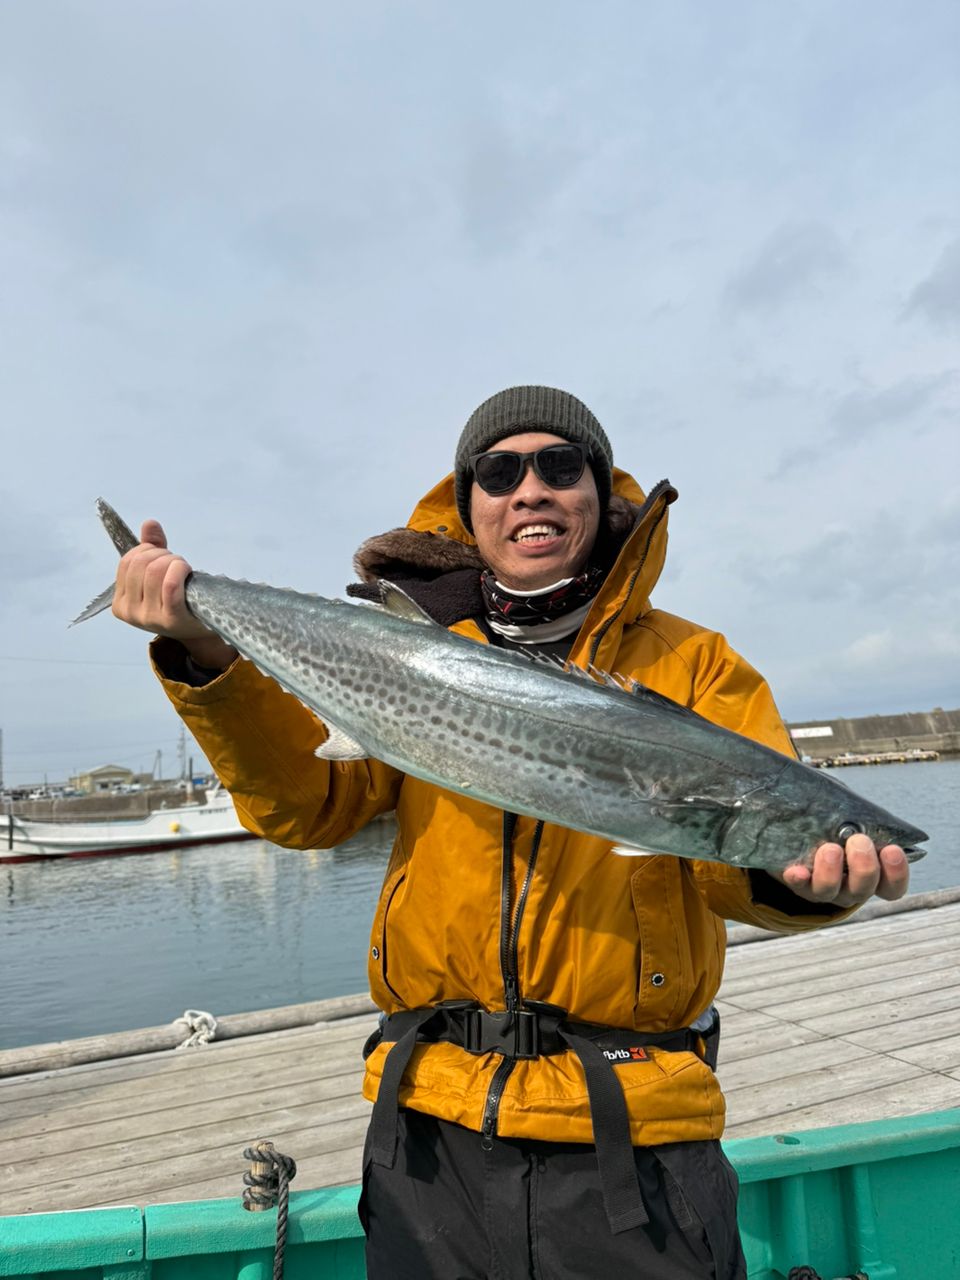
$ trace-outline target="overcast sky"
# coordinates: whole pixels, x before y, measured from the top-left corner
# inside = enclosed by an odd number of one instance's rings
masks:
[[[668,561],[654,603],[720,631],[768,677],[786,718],[800,719],[960,706],[960,435],[957,422],[960,320],[959,9],[954,0],[688,3],[346,4],[0,0],[0,706],[5,782],[51,779],[104,762],[174,770],[179,723],[146,666],[144,637],[106,615],[71,631],[65,624],[111,578],[116,558],[93,513],[101,493],[133,524],[154,515],[197,568],[337,595],[351,578],[351,553],[366,536],[405,522],[417,498],[449,469],[459,428],[480,400],[514,382],[557,384],[587,401],[610,433],[617,461],[648,488],[667,475],[678,488]]]

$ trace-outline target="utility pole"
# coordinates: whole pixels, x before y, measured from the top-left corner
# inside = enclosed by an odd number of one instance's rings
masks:
[[[3,782],[3,731],[0,727],[0,794],[2,794],[4,789]]]

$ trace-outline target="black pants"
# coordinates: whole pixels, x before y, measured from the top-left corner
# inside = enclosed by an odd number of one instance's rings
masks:
[[[499,1139],[485,1152],[478,1133],[413,1111],[400,1111],[397,1159],[391,1170],[365,1160],[360,1214],[366,1235],[367,1280],[589,1280],[593,1277],[653,1280],[744,1280],[746,1273],[736,1222],[737,1179],[718,1142],[681,1143],[634,1150],[650,1224],[615,1235],[611,1232],[603,1205],[594,1148],[590,1145]]]

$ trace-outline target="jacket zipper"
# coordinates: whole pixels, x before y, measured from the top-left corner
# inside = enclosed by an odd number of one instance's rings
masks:
[[[518,968],[518,947],[521,922],[538,855],[544,827],[543,821],[537,823],[523,883],[518,898],[516,915],[513,914],[512,889],[512,849],[517,815],[505,811],[503,815],[502,838],[500,925],[500,961],[506,1011],[517,1012],[521,1005]],[[504,1058],[496,1070],[485,1100],[481,1133],[481,1146],[490,1151],[496,1133],[499,1108],[506,1083],[515,1065],[516,1059]],[[653,535],[669,503],[664,502],[648,536],[640,564],[632,576],[623,604],[600,630],[591,649],[590,662],[594,660],[604,635],[626,606],[646,558]],[[667,481],[661,481],[649,496],[645,508],[650,510],[665,491],[671,487]]]
[[[393,900],[406,878],[405,872],[398,880],[391,893],[384,911],[381,935],[380,960],[382,977],[384,983],[401,1005],[405,1002],[389,981],[387,974],[387,923]]]
[[[521,1006],[518,966],[518,945],[521,922],[534,872],[542,838],[544,825],[542,821],[537,823],[523,882],[518,898],[515,915],[513,908],[512,881],[513,839],[518,816],[504,811],[503,823],[501,878],[500,953],[501,972],[504,986],[505,1009],[515,1014]],[[506,1083],[515,1065],[516,1059],[504,1057],[496,1070],[485,1100],[480,1144],[489,1151],[496,1133],[499,1107]]]
[[[604,637],[626,607],[638,578],[644,567],[653,536],[666,512],[670,501],[665,501],[650,529],[639,563],[631,576],[621,606],[607,620],[598,631],[591,646],[588,662],[593,665]],[[636,524],[641,523],[645,516],[665,491],[673,488],[668,481],[661,481],[655,487],[638,515]]]

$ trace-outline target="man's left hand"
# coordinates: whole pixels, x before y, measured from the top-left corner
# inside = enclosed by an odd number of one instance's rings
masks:
[[[815,852],[812,867],[797,863],[788,867],[781,873],[771,873],[796,895],[810,902],[831,904],[845,908],[859,906],[873,896],[890,901],[901,898],[907,891],[909,880],[909,864],[901,847],[889,844],[878,851],[870,838],[864,834],[854,834],[848,838],[844,847],[836,843],[824,843]]]

